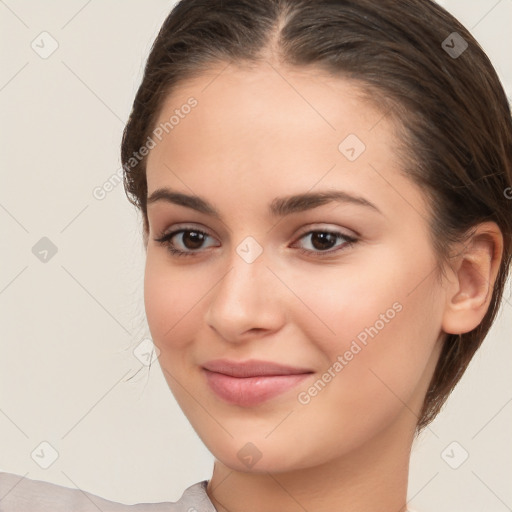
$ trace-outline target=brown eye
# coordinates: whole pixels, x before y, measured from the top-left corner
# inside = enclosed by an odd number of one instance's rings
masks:
[[[311,231],[303,235],[299,240],[309,240],[309,242],[301,245],[303,246],[298,249],[303,253],[308,255],[319,256],[328,255],[341,251],[357,242],[357,239],[339,232],[317,230],[315,231]]]
[[[171,254],[177,256],[181,256],[196,255],[203,252],[204,245],[208,238],[214,240],[211,236],[204,232],[196,229],[180,229],[163,235],[159,238],[155,239],[155,241],[166,247]]]
[[[311,234],[311,243],[314,248],[320,250],[326,250],[331,248],[336,242],[338,237],[334,234],[329,232],[315,232]]]
[[[205,238],[205,234],[201,232],[197,231],[183,231],[182,240],[183,245],[188,249],[193,250],[199,249],[203,243]]]

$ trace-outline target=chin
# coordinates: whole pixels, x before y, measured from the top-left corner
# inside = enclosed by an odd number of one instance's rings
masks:
[[[217,440],[208,439],[205,444],[214,457],[224,465],[234,471],[255,474],[279,473],[292,471],[306,468],[320,464],[329,458],[329,454],[323,454],[313,447],[308,450],[304,443],[287,443],[278,437],[274,440],[264,439],[249,441],[247,435],[226,439],[221,443]]]

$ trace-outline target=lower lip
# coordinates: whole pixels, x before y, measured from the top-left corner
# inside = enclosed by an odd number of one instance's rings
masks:
[[[260,376],[241,378],[234,377],[223,374],[205,370],[206,379],[211,389],[221,398],[229,403],[247,407],[257,405],[266,401],[291,389],[312,374],[300,374],[273,376]]]

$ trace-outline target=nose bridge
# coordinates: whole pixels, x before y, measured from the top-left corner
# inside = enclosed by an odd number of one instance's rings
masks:
[[[217,291],[215,295],[216,302],[220,303],[232,309],[234,305],[238,305],[248,311],[254,309],[263,297],[265,291],[261,285],[266,281],[264,273],[270,273],[266,266],[266,261],[262,254],[254,259],[245,259],[239,253],[239,247],[233,253],[229,261],[229,271],[219,283]]]
[[[228,292],[226,298],[236,298],[253,303],[258,297],[261,290],[257,290],[265,278],[265,274],[270,272],[266,267],[268,263],[268,254],[264,250],[262,245],[252,236],[247,236],[235,246],[234,246],[229,258],[229,264],[230,271],[219,284]]]

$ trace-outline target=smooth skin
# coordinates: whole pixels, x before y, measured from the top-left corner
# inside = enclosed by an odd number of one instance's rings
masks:
[[[147,162],[148,197],[159,187],[204,198],[217,210],[221,218],[161,199],[148,204],[149,226],[144,294],[148,322],[167,383],[189,421],[215,458],[214,470],[206,491],[219,512],[281,512],[349,510],[353,512],[405,511],[410,450],[420,410],[446,333],[464,333],[479,325],[487,310],[502,251],[502,236],[494,223],[481,224],[467,243],[454,248],[445,279],[440,275],[429,232],[429,214],[423,191],[401,173],[397,133],[391,119],[362,98],[357,83],[310,69],[292,69],[267,62],[251,68],[224,63],[181,85],[168,96],[157,123],[163,123],[192,96],[198,104],[151,150]],[[201,365],[218,357],[237,360],[261,359],[310,369],[314,372],[301,385],[257,406],[245,407],[224,402],[208,387]],[[336,190],[370,201],[376,208],[350,201],[332,202],[281,217],[270,215],[268,206],[278,197]],[[306,391],[348,350],[358,335],[381,319],[394,304],[402,307],[306,405],[299,402],[298,393]],[[338,146],[350,134],[355,134],[367,148],[352,162]],[[250,264],[239,255],[236,247],[250,235],[264,251]],[[189,229],[172,237],[173,247],[194,254],[176,257],[156,238],[177,229]],[[262,457],[250,466],[237,455],[242,448]],[[310,234],[311,230],[337,232],[340,236],[318,238]],[[207,233],[198,242],[194,229]],[[349,244],[344,236],[357,239]]]

